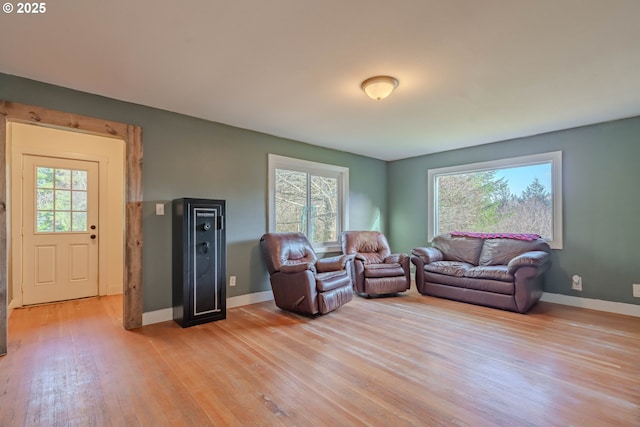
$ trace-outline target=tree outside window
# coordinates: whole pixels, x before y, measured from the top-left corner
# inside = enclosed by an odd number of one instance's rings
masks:
[[[322,251],[339,250],[339,237],[346,224],[346,206],[345,197],[348,187],[348,169],[340,167],[278,156],[269,155],[270,181],[270,230],[277,232],[301,232],[307,236],[316,249]]]
[[[429,222],[429,241],[436,235],[452,231],[534,233],[548,240],[553,248],[560,248],[562,244],[561,185],[561,151],[498,161],[429,170],[430,215]]]

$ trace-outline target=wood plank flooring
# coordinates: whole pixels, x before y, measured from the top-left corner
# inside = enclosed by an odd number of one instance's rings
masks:
[[[428,297],[412,292],[396,298],[363,299],[359,297],[328,315],[311,319],[280,311],[272,301],[228,310],[226,320],[184,329],[169,321],[128,332],[122,328],[122,297],[103,297],[15,310],[9,321],[9,354],[0,358],[0,426],[481,426],[640,426],[640,319],[540,302],[529,314],[524,315]]]

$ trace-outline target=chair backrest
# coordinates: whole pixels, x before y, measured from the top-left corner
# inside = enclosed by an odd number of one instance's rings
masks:
[[[391,253],[388,242],[384,234],[378,231],[346,231],[342,233],[342,248],[344,254],[359,254],[365,258],[367,263],[371,264],[382,263]]]
[[[304,234],[300,233],[286,232],[288,233],[266,233],[261,237],[260,242],[262,250],[266,263],[269,274],[279,271],[282,265],[287,265],[301,263],[311,263],[315,264],[317,260],[317,256],[314,251],[312,246]]]

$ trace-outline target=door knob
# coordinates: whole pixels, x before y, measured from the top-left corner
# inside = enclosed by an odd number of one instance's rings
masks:
[[[90,235],[91,240],[92,239],[96,239],[96,235],[95,234],[91,234],[93,235]]]

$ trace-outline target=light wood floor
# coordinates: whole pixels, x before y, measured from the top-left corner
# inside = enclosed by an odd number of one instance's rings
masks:
[[[131,331],[122,330],[120,297],[106,297],[14,310],[9,322],[9,355],[0,358],[0,426],[488,426],[640,426],[640,319],[540,302],[528,316],[413,294],[399,297],[367,300],[358,297],[335,312],[313,319],[282,312],[271,302],[227,310],[228,319],[183,330],[171,321]]]

